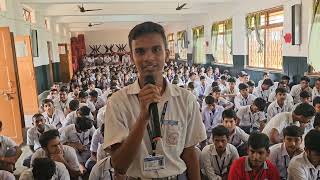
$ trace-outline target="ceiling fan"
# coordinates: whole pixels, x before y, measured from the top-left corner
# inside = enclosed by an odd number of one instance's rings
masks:
[[[184,7],[188,4],[186,3],[184,3],[180,5],[179,6],[179,2],[178,5],[176,9],[176,10],[189,9],[189,8]]]
[[[90,11],[99,11],[103,9],[85,9],[83,5],[83,2],[80,7],[80,5],[78,5],[78,7],[81,13],[82,13]]]
[[[89,22],[88,27],[98,26],[96,25],[101,25],[103,23],[90,23]]]

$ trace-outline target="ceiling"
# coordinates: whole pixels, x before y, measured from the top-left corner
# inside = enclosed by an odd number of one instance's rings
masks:
[[[216,5],[222,3],[231,3],[235,1],[242,1],[240,0],[188,0],[184,1],[176,0],[20,0],[20,2],[32,8],[38,12],[51,19],[55,19],[57,23],[65,24],[72,32],[101,30],[106,29],[112,29],[129,28],[140,22],[148,21],[152,21],[160,23],[163,25],[168,25],[172,23],[181,23],[186,22],[198,15],[204,15],[211,11],[209,10]],[[85,9],[102,9],[104,10],[81,13],[78,6],[82,4],[83,2]],[[179,4],[188,3],[185,7],[190,9],[185,9],[178,11],[175,9]],[[98,26],[88,27],[88,23],[103,23]]]

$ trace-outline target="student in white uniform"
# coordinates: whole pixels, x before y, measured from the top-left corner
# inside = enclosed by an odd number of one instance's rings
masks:
[[[213,81],[215,82],[212,82],[210,86],[208,85],[206,88],[204,95],[207,96],[211,93],[212,93],[212,88],[215,87],[219,86],[218,82],[217,81]]]
[[[212,129],[219,124],[221,124],[222,114],[224,110],[225,109],[221,106],[216,104],[217,102],[217,100],[211,96],[207,96],[205,99],[206,106],[202,109],[202,120],[205,126],[207,135],[207,137],[208,141],[212,133]]]
[[[249,85],[248,90],[249,94],[253,94],[253,92],[255,88],[255,82],[251,80],[247,82],[248,87]]]
[[[263,111],[264,111],[266,105],[266,101],[264,99],[260,98],[256,98],[253,103],[252,105],[244,106],[240,108],[237,112],[237,116],[240,122],[239,123],[239,127],[245,131],[248,134],[252,133],[253,131],[257,131],[262,129],[264,126],[266,118]]]
[[[13,172],[15,168],[15,164],[22,153],[21,149],[11,138],[1,135],[0,136],[0,170],[5,170],[11,172]],[[0,123],[0,135],[3,129],[3,124],[1,120]]]
[[[266,79],[270,79],[270,73],[268,72],[264,72],[263,75],[263,79],[259,80],[258,82],[258,86],[261,86],[262,85],[264,80]]]
[[[262,133],[268,135],[272,144],[280,143],[281,142],[283,138],[282,134],[282,130],[286,127],[290,125],[294,125],[302,127],[300,128],[305,128],[313,117],[314,117],[315,111],[314,107],[311,105],[307,103],[303,103],[299,105],[298,105],[294,111],[292,112],[283,112],[278,114],[272,118],[270,120],[266,125],[263,130]]]
[[[228,142],[236,147],[240,156],[245,155],[246,153],[246,144],[248,140],[249,136],[248,134],[244,132],[241,128],[237,126],[237,117],[235,111],[231,109],[227,109],[226,111],[225,109],[222,115],[223,121],[223,126],[225,126],[229,131],[229,140]]]
[[[80,92],[80,86],[77,84],[72,84],[72,92],[69,92],[68,97],[68,99],[77,99]]]
[[[287,169],[289,165],[290,160],[295,156],[296,156],[302,153],[303,151],[300,146],[302,142],[302,137],[304,133],[302,129],[297,126],[293,125],[291,126],[287,126],[287,127],[283,129],[283,134],[284,138],[283,143],[276,144],[270,147],[270,152],[269,159],[278,169],[280,173],[281,180],[286,180],[287,178]]]
[[[256,97],[253,95],[249,93],[249,87],[248,85],[244,83],[240,83],[238,87],[239,87],[239,89],[240,93],[236,96],[234,100],[235,108],[237,110],[241,107],[249,105],[252,105],[254,100],[255,100]]]
[[[312,99],[316,98],[314,97],[320,96],[320,78],[319,78],[315,81],[315,85],[313,89],[312,90]]]
[[[253,92],[253,96],[254,95],[257,97],[263,98],[267,103],[269,96],[271,93],[271,88],[273,85],[273,81],[270,79],[265,79],[262,84],[262,85],[255,88]]]
[[[11,173],[7,171],[3,170],[0,170],[0,176],[2,179],[0,180],[16,180],[15,176]]]
[[[80,170],[80,164],[77,158],[77,156],[74,148],[71,147],[66,145],[62,145],[60,142],[59,134],[58,130],[53,129],[55,130],[50,130],[43,133],[40,137],[39,141],[41,145],[42,148],[38,149],[32,156],[31,160],[31,164],[33,164],[34,159],[39,158],[49,158],[55,161],[63,163],[66,167],[72,179],[80,176],[84,174],[84,170],[82,167]]]
[[[204,125],[201,121],[201,115],[196,98],[191,93],[184,89],[168,83],[162,76],[165,62],[169,57],[164,29],[161,25],[151,22],[146,22],[136,26],[130,31],[129,38],[129,44],[131,51],[133,60],[139,74],[139,80],[132,84],[114,93],[108,102],[106,111],[104,148],[111,146],[112,151],[111,156],[111,163],[116,172],[123,175],[126,174],[133,179],[158,178],[179,178],[196,180],[200,180],[199,161],[197,157],[195,145],[205,140],[206,136]],[[154,138],[153,133],[148,134],[147,127],[150,121],[149,110],[149,104],[156,102],[160,113],[164,115],[159,117],[162,124],[162,139]],[[144,85],[147,76],[153,76],[157,85]],[[157,143],[151,143],[150,140],[155,139]]]
[[[276,92],[276,100],[269,105],[267,111],[267,121],[268,121],[277,114],[281,113],[282,112],[290,112],[293,110],[293,106],[290,102],[289,104],[286,100],[287,98],[287,93],[285,88],[277,88],[275,92]]]
[[[112,179],[121,180],[126,180],[126,176],[122,175],[124,176],[120,177],[114,174],[114,170],[111,166],[111,156],[109,156],[97,162],[97,164],[93,167],[89,177],[89,180],[114,180]]]
[[[316,112],[319,113],[320,113],[320,96],[313,99],[313,107],[314,107]]]
[[[102,124],[104,124],[105,115],[106,109],[108,107],[105,106],[101,108],[100,108],[97,114],[97,119],[96,117],[97,121],[97,126],[98,128],[101,127]]]
[[[39,180],[37,179],[46,180],[70,180],[70,176],[67,169],[63,163],[57,162],[54,161],[49,158],[37,158],[33,160],[32,168],[25,170],[24,170],[20,176],[19,180]]]
[[[205,92],[206,88],[210,85],[207,84],[205,76],[200,76],[200,84],[197,88],[198,96],[198,98],[202,100],[202,98],[203,100],[205,96]]]
[[[76,119],[77,117],[81,117],[83,116],[89,118],[93,121],[93,117],[94,118],[91,112],[90,113],[90,108],[85,105],[82,106],[75,111],[72,112],[68,114],[63,124],[63,127],[65,127],[71,124],[75,124],[76,123]]]
[[[226,92],[227,90],[227,85],[228,87],[227,82],[227,77],[224,75],[222,75],[218,81],[219,82],[219,86],[221,90],[221,92]]]
[[[304,141],[305,147],[305,152],[300,154],[301,155],[296,156],[290,161],[288,169],[288,180],[316,180],[320,179],[320,140],[319,142],[320,136],[320,131],[314,130],[312,130],[306,134]]]
[[[239,155],[236,148],[231,144],[228,143],[229,137],[229,130],[222,125],[220,125],[212,129],[212,138],[213,144],[208,145],[202,150],[201,155],[201,161],[204,167],[205,173],[209,180],[218,180],[227,179],[230,167],[233,161],[239,158]]]
[[[80,103],[80,105],[82,104],[86,104],[90,109],[91,113],[94,113],[96,110],[94,104],[89,100],[89,96],[87,92],[83,91],[82,90],[79,94],[79,98],[78,99]]]
[[[301,90],[300,95],[301,102],[298,103],[293,106],[293,110],[294,109],[299,105],[303,103],[313,104],[311,103],[312,101],[312,94],[310,92],[306,91],[302,91]]]
[[[316,113],[313,124],[313,126],[315,130],[319,130],[320,132],[320,113],[318,113],[320,112]]]
[[[234,104],[231,102],[222,97],[221,96],[221,89],[217,86],[215,87],[213,87],[212,90],[212,97],[214,97],[217,101],[217,105],[219,105],[225,108],[225,109],[229,109],[233,108]]]
[[[92,120],[86,117],[82,116],[76,118],[76,122],[75,124],[71,124],[67,126],[60,129],[59,131],[61,136],[60,137],[61,143],[72,147],[76,150],[77,156],[80,163],[84,165],[89,158],[91,153],[90,150],[90,137],[92,137],[95,130],[93,126]]]
[[[43,115],[45,119],[47,124],[51,125],[58,129],[62,127],[62,123],[64,122],[65,118],[64,113],[60,110],[56,108],[55,107],[52,100],[48,99],[44,99],[42,103],[42,104],[44,111],[42,114]]]
[[[285,100],[288,105],[289,103],[293,105],[293,99],[288,90],[288,86],[287,88],[285,82],[281,81],[280,83],[279,81],[277,88],[272,91],[269,96],[268,101],[269,102],[271,103],[275,101],[276,99],[276,89],[279,88],[284,88],[286,91],[286,100]]]
[[[39,142],[39,138],[44,132],[50,130],[50,129],[54,129],[56,128],[52,125],[44,123],[47,121],[43,118],[45,117],[41,114],[34,114],[32,118],[32,123],[33,127],[29,128],[27,131],[27,144],[32,152],[34,153],[37,149],[41,148],[41,146]],[[30,167],[30,163],[32,155],[30,155],[23,161],[23,165],[29,167]]]
[[[240,71],[239,75],[238,73],[238,78],[236,80],[236,87],[238,87],[240,83],[247,83],[248,78],[248,74],[244,71]]]
[[[68,91],[67,87],[63,86],[62,86],[59,91],[59,97],[60,98],[54,99],[53,104],[55,108],[55,109],[59,110],[64,113],[67,112],[68,105],[71,100],[71,99],[68,98]]]
[[[228,84],[227,88],[225,92],[223,92],[223,96],[227,98],[226,99],[230,101],[230,102],[234,102],[235,95],[236,96],[239,92],[238,85],[236,84],[236,80],[232,77],[228,79]]]
[[[95,90],[98,94],[98,96],[101,96],[102,94],[102,90],[98,88],[95,87],[95,83],[90,81],[88,84],[89,89],[86,91],[88,94],[92,91]]]
[[[104,149],[100,148],[104,141],[104,123],[100,128],[96,129],[92,137],[91,143],[90,147],[91,155],[87,162],[86,162],[85,166],[88,170],[90,172],[92,168],[96,163],[98,161],[107,157],[103,150]],[[98,154],[100,155],[99,160],[98,158]],[[103,151],[104,152],[97,152],[99,151]]]
[[[312,93],[312,89],[309,87],[310,79],[309,77],[305,76],[303,76],[300,81],[300,84],[295,85],[291,88],[291,92],[290,93],[294,100],[294,104],[300,103],[301,101],[300,97],[300,93],[303,91],[307,91],[311,93]]]

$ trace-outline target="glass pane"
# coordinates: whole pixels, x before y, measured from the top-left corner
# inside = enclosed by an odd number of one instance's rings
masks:
[[[282,53],[282,35],[283,27],[277,27],[275,28],[267,29],[266,32],[266,68],[277,69],[282,69],[282,58],[283,60]]]
[[[265,54],[263,46],[261,46],[258,42],[257,34],[255,30],[253,31],[251,31],[251,32],[248,39],[249,47],[249,60],[248,65],[252,67],[264,68],[264,58]],[[261,30],[260,31],[260,39],[263,39],[265,30],[263,29]]]
[[[279,11],[271,13],[269,15],[269,24],[283,23],[284,21],[284,12],[282,11]]]

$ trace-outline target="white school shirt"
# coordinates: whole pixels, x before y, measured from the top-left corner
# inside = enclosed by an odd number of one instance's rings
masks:
[[[106,106],[103,107],[98,110],[97,117],[97,126],[98,128],[102,126],[101,125],[104,123],[106,108]]]
[[[222,114],[224,110],[223,106],[215,105],[215,108],[213,111],[209,110],[207,106],[206,107],[202,109],[202,120],[205,126],[206,130],[206,132],[211,132],[213,128],[219,124],[221,124],[222,118]],[[212,112],[214,111],[214,113]]]
[[[156,152],[162,154],[165,158],[165,169],[150,171],[144,171],[143,166],[144,158],[149,156],[152,150],[149,136],[146,130],[139,150],[136,155],[130,167],[128,168],[127,175],[131,177],[150,178],[158,178],[172,176],[182,174],[186,169],[186,164],[181,158],[181,154],[185,148],[193,146],[207,139],[204,125],[201,121],[201,115],[197,101],[193,94],[184,89],[166,82],[167,84],[165,91],[158,105],[159,116],[160,118],[164,105],[168,100],[167,108],[162,125],[162,137],[157,144]],[[137,80],[135,83],[123,88],[112,95],[108,102],[107,107],[105,123],[106,124],[104,140],[104,148],[114,144],[123,142],[128,136],[130,131],[133,127],[140,111],[139,102],[137,95],[140,91],[140,87]]]
[[[269,160],[276,166],[280,173],[280,177],[286,179],[288,175],[287,170],[290,161],[290,157],[285,147],[285,144],[283,143],[279,143],[270,147],[270,151]]]
[[[263,98],[267,103],[269,96],[271,93],[271,88],[270,88],[267,90],[262,90],[261,86],[256,87],[253,91],[253,95],[255,95],[257,97]]]
[[[109,156],[97,162],[92,169],[89,178],[89,180],[109,180],[114,179],[114,177],[112,178],[114,170],[112,169],[111,164],[111,157]]]
[[[301,99],[300,95],[301,91],[302,93],[301,84],[296,84],[298,85],[294,85],[291,89],[291,92],[290,93],[293,98],[294,102],[293,100],[294,104],[301,103]],[[312,90],[309,86],[308,89],[305,91],[310,91],[308,92],[312,93]]]
[[[79,165],[80,166],[76,153],[75,149],[72,147],[66,145],[62,145],[63,152],[63,156],[67,164],[72,170],[76,171],[80,171]],[[39,158],[48,158],[46,151],[41,148],[40,148],[32,155],[31,160],[31,164],[33,163],[34,159]]]
[[[234,101],[235,109],[237,110],[241,107],[249,105],[252,105],[254,101],[257,98],[254,95],[250,94],[249,94],[247,98],[244,98],[240,93],[235,97]]]
[[[46,123],[51,125],[58,129],[62,127],[62,123],[65,121],[65,117],[64,113],[60,110],[59,109],[55,109],[51,119],[48,115],[47,112],[43,112],[42,114],[44,117],[46,121]]]
[[[276,95],[275,91],[272,91],[269,96],[268,101],[269,102],[271,103],[272,102],[276,101]],[[288,103],[292,104],[293,106],[293,99],[291,95],[292,94],[286,93],[286,97],[285,102]]]
[[[204,167],[205,172],[209,180],[222,180],[222,175],[228,173],[228,169],[229,169],[233,161],[239,158],[239,155],[236,148],[231,144],[228,143],[226,147],[226,151],[223,153],[221,157],[219,156],[217,152],[214,144],[207,145],[202,151],[201,153],[200,160],[202,163]]]
[[[94,134],[93,134],[91,142],[90,149],[91,152],[96,152],[97,154],[99,146],[101,146],[103,144],[104,140],[104,138],[101,132],[100,133],[101,129],[102,128],[97,128],[99,129],[95,130]]]
[[[288,171],[288,180],[316,180],[320,178],[320,166],[314,167],[308,159],[306,154],[305,152],[292,158],[289,164]]]
[[[318,90],[315,86],[312,90],[312,100],[316,97],[320,96],[320,90]]]
[[[233,145],[238,148],[242,144],[247,142],[249,138],[249,136],[245,131],[240,128],[240,127],[237,126],[236,125],[235,130],[233,134],[229,136],[229,143]]]
[[[28,128],[27,135],[27,145],[30,145],[34,146],[34,151],[35,151],[40,148],[41,148],[41,146],[39,142],[39,137],[40,139],[41,134],[38,130],[37,127],[34,126],[29,129]],[[49,124],[45,124],[44,126],[45,128],[44,132],[45,132],[51,129],[55,129],[55,127],[54,126]]]
[[[104,100],[99,96],[98,98],[97,96],[97,101],[96,102],[92,102],[94,105],[96,109],[100,109],[101,108],[106,104]]]
[[[98,88],[95,88],[95,91],[97,91],[99,97],[100,96],[102,95],[102,90]],[[86,92],[89,94],[91,91],[89,88]]]
[[[240,107],[237,112],[237,116],[240,120],[239,126],[250,126],[255,128],[259,128],[260,126],[260,122],[265,120],[266,119],[264,114],[265,113],[260,111],[255,113],[252,113],[250,107],[252,105],[248,105],[246,106]]]
[[[11,173],[7,171],[3,170],[0,170],[0,174],[1,180],[16,180],[15,176]]]
[[[291,103],[286,103],[286,100],[281,108],[280,106],[279,106],[277,102],[278,101],[276,101],[272,102],[268,107],[267,112],[267,121],[268,121],[277,114],[281,113],[282,112],[290,112],[294,110],[293,107]]]
[[[4,136],[0,135],[0,157],[4,157],[9,149],[16,147],[17,147],[17,145],[11,138]]]
[[[66,102],[62,102],[61,103],[60,98],[57,98],[53,100],[54,104],[53,104],[56,110],[61,110],[59,111],[65,112],[69,106],[69,104],[71,100],[70,98],[67,98]]]
[[[62,122],[62,127],[65,127],[71,124],[75,124],[76,123],[76,119],[78,116],[77,117],[77,112],[75,111],[73,111],[69,113],[66,117],[63,123]],[[90,112],[89,116],[85,116],[89,118],[90,118],[93,122],[94,118],[91,112]]]
[[[70,176],[68,171],[64,164],[63,164],[59,162],[55,162],[56,166],[56,169],[54,174],[51,179],[52,180],[70,180]],[[33,171],[32,173],[32,168],[30,168],[22,172],[22,174],[20,176],[19,180],[34,180]]]
[[[69,142],[70,143],[76,143],[76,142],[80,143],[85,146],[91,145],[90,144],[90,136],[92,137],[95,130],[94,126],[90,129],[88,131],[79,133],[76,131],[75,124],[71,124],[67,126],[60,129],[59,128],[60,136],[60,140],[62,144]]]

